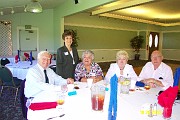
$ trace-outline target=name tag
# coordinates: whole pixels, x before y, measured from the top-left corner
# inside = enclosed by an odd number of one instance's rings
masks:
[[[64,52],[65,55],[68,55],[68,52]]]

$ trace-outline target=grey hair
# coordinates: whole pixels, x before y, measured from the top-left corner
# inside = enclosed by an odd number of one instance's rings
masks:
[[[38,53],[37,59],[40,59],[41,58],[43,54],[49,54],[49,55],[51,54],[47,51],[42,51]]]
[[[122,50],[121,50],[117,52],[116,56],[116,60],[117,60],[121,57],[119,56],[123,56],[121,55],[125,56],[126,60],[128,61],[129,57],[128,53],[126,51]]]
[[[85,54],[89,54],[93,61],[94,59],[94,55],[93,51],[89,50],[85,50],[82,54],[82,60],[84,58]]]

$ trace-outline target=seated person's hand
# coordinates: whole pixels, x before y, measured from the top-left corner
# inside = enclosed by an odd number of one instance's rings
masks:
[[[70,78],[67,79],[67,84],[73,84],[74,83],[74,79]]]
[[[92,77],[93,79],[94,84],[95,83],[98,82],[103,79],[102,76],[98,76],[96,77]]]
[[[154,78],[150,78],[146,79],[140,81],[143,82],[145,84],[153,83],[154,82]]]
[[[151,82],[150,84],[149,82],[149,85],[151,88],[155,88],[157,86],[155,84]]]
[[[95,83],[99,80],[94,76],[90,78],[93,79],[93,83]]]

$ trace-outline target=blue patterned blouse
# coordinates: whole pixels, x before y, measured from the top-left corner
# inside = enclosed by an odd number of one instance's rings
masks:
[[[91,64],[91,68],[90,72],[87,71],[82,61],[81,63],[77,64],[75,71],[75,81],[80,81],[80,79],[86,77],[84,78],[89,78],[93,76],[97,76],[95,77],[99,76],[102,76],[104,79],[104,76],[101,68],[97,63],[93,62]]]

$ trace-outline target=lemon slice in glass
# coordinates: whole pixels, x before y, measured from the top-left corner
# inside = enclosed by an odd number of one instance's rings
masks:
[[[125,80],[123,83],[123,85],[129,85],[130,83],[130,81],[129,80]]]

